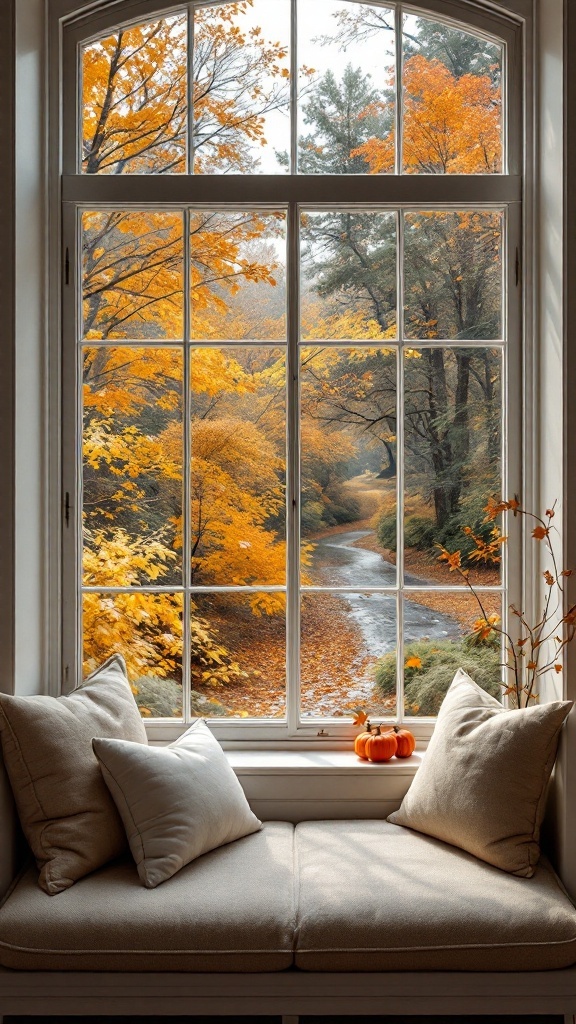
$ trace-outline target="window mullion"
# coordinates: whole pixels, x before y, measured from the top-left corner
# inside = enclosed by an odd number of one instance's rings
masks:
[[[299,418],[299,335],[300,269],[299,206],[294,203],[289,206],[287,222],[287,373],[287,487],[286,504],[287,526],[287,571],[286,648],[287,663],[286,684],[286,704],[289,735],[295,735],[300,719],[300,441]]]
[[[188,62],[186,83],[187,99],[186,144],[186,164],[188,175],[194,174],[194,92],[193,71],[194,49],[194,5],[189,3],[187,11],[187,36]]]
[[[402,171],[403,98],[402,77],[403,53],[402,22],[403,18],[401,5],[397,5],[395,12],[395,92],[396,96],[395,109],[395,172],[398,176]]]
[[[399,348],[397,354],[397,418],[396,431],[397,465],[396,494],[397,508],[396,563],[398,592],[397,611],[397,717],[400,723],[404,716],[404,532],[404,506],[405,502],[404,487],[404,307],[404,215],[400,210],[397,216],[397,313]]]
[[[184,591],[182,613],[183,617],[182,674],[182,706],[184,721],[190,721],[191,713],[191,526],[190,518],[191,510],[191,426],[192,419],[191,398],[191,350],[190,346],[191,328],[191,258],[190,209],[185,209],[184,214],[184,237],[183,242],[184,268],[184,318],[182,414],[183,418],[182,511],[182,567]]]
[[[297,173],[298,147],[298,66],[297,43],[297,0],[291,0],[290,21],[290,144],[290,173],[293,175]]]

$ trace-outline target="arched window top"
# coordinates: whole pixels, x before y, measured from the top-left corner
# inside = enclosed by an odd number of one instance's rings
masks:
[[[501,174],[506,168],[506,106],[502,96],[506,59],[505,40],[431,12],[416,12],[408,6],[339,0],[237,0],[218,4],[195,4],[134,20],[79,42],[82,99],[77,149],[77,169],[87,174],[343,174]]]

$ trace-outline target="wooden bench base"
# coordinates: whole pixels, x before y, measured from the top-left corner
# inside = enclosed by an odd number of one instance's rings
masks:
[[[506,1015],[563,1014],[566,1024],[573,1024],[576,1013],[576,966],[565,970],[540,972],[488,973],[453,972],[344,974],[310,973],[293,970],[269,974],[190,974],[174,973],[142,974],[71,972],[22,972],[0,969],[0,1023],[3,1015],[181,1015],[245,1016],[280,1015],[284,1024],[298,1024],[299,1015]]]

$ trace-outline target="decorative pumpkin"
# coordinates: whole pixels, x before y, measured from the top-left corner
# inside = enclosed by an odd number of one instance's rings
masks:
[[[398,758],[408,758],[413,752],[415,750],[416,742],[414,735],[407,729],[401,729],[395,725],[394,730],[397,742],[397,749],[395,755]]]
[[[366,744],[373,734],[369,728],[365,731],[359,733],[355,739],[354,748],[355,753],[361,758],[367,760],[367,756],[365,752]]]
[[[382,733],[380,727],[377,727],[377,731],[370,736],[366,741],[365,746],[365,755],[370,761],[377,762],[384,762],[390,760],[396,752],[397,748],[397,739],[394,730]]]

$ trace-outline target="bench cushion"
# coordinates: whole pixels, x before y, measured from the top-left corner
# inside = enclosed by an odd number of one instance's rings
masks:
[[[309,971],[383,971],[414,970],[511,971],[567,967],[576,961],[576,912],[545,858],[530,879],[515,877],[458,849],[408,829],[382,821],[329,821],[298,823],[295,833],[295,852],[299,878],[296,966]]]
[[[89,875],[64,892],[51,898],[38,887],[36,869],[31,869],[21,878],[0,911],[0,963],[5,967],[32,970],[254,972],[281,970],[291,965],[294,927],[293,824],[269,821],[262,830],[202,856],[155,889],[143,888],[132,860],[113,863]]]

